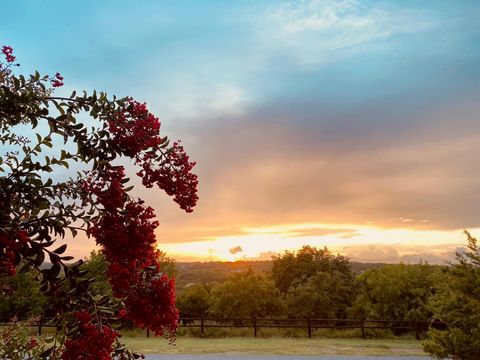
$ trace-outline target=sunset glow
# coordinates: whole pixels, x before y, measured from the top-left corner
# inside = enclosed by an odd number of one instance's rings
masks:
[[[245,235],[222,236],[203,241],[180,243],[162,243],[161,248],[180,260],[201,260],[230,261],[259,259],[268,261],[273,255],[282,253],[286,250],[296,250],[305,245],[320,247],[326,246],[330,249],[349,256],[354,260],[371,261],[389,261],[417,262],[422,260],[432,263],[443,263],[448,259],[453,259],[455,250],[462,246],[465,239],[464,235],[458,231],[435,231],[427,230],[421,231],[410,229],[381,228],[367,225],[360,225],[346,224],[342,226],[327,224],[295,224],[291,225],[282,225],[266,228],[244,228]],[[478,233],[480,229],[472,229],[474,233]]]

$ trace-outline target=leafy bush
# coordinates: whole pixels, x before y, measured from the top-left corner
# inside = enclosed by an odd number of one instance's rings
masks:
[[[32,334],[31,326],[37,323],[38,319],[37,318],[33,318],[27,321],[20,322],[14,319],[7,324],[0,332],[0,358],[4,360],[29,360],[45,358],[46,354],[49,354],[49,358],[52,360],[61,358],[58,351],[51,351],[52,345],[48,344],[55,340],[52,336],[48,337],[34,336]]]

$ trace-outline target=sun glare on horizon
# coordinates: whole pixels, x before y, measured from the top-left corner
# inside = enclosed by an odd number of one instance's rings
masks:
[[[455,230],[445,231],[419,230],[404,228],[383,228],[370,225],[339,224],[308,224],[288,224],[275,226],[255,228],[243,228],[244,235],[221,236],[200,241],[173,243],[163,242],[160,248],[180,261],[229,261],[252,260],[270,260],[273,255],[282,253],[286,251],[295,251],[306,245],[318,247],[325,247],[359,261],[370,261],[375,260],[369,257],[368,249],[378,253],[379,249],[395,248],[399,258],[379,259],[377,261],[396,262],[405,261],[402,256],[417,256],[410,260],[417,262],[421,260],[442,263],[452,258],[455,250],[463,246],[465,242],[465,236],[461,231]],[[473,233],[477,233],[480,229],[472,229]]]

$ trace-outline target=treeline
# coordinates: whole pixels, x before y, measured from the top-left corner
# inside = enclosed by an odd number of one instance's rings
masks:
[[[305,246],[297,252],[287,252],[274,258],[270,270],[261,272],[250,269],[230,274],[225,281],[188,286],[179,293],[177,302],[182,317],[275,317],[298,318],[351,318],[425,321],[431,318],[432,314],[427,305],[440,281],[444,268],[425,264],[411,265],[397,264],[371,268],[359,274],[354,273],[349,259],[341,255],[336,255],[327,249]]]
[[[348,258],[331,252],[328,248],[319,249],[308,245],[295,252],[286,251],[269,262],[258,262],[232,263],[228,265],[229,271],[225,271],[225,264],[215,263],[206,263],[201,266],[203,270],[198,272],[199,264],[190,265],[192,269],[196,268],[201,283],[193,284],[190,273],[181,275],[189,265],[179,265],[162,253],[162,266],[169,275],[182,279],[183,286],[177,286],[177,305],[182,317],[238,317],[331,318],[378,319],[424,321],[432,318],[432,312],[427,305],[443,280],[445,268],[425,264],[411,265],[402,264],[375,266],[358,274],[355,273]],[[34,271],[26,271],[15,276],[0,279],[0,318],[7,319],[12,317],[25,318],[41,314],[50,301],[41,293]],[[106,275],[107,263],[100,253],[92,252],[83,267],[95,281],[91,287],[94,294],[112,294]]]
[[[186,287],[196,284],[204,284],[216,282],[224,282],[233,273],[250,270],[257,272],[266,272],[271,270],[273,264],[272,260],[242,260],[231,262],[216,261],[200,262],[176,262],[177,273],[176,280],[176,284],[177,292],[181,292]],[[351,262],[350,263],[353,274],[359,274],[368,269],[381,267],[386,264],[380,263],[373,263]]]

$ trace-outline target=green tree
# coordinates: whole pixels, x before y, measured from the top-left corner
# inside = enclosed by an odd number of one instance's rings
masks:
[[[179,309],[181,318],[185,318],[204,317],[209,314],[210,306],[212,299],[212,285],[204,284],[198,284],[186,288],[177,298],[177,308]]]
[[[104,255],[100,251],[92,250],[88,259],[87,257],[82,265],[80,269],[88,271],[89,276],[96,280],[91,284],[91,292],[96,295],[107,295],[113,298],[112,288],[108,280],[107,273],[108,268],[109,264]]]
[[[353,286],[354,280],[354,276],[351,270],[349,259],[341,255],[334,255],[331,251],[326,248],[320,249],[308,246],[303,246],[299,251],[295,252],[286,251],[285,254],[274,257],[271,272],[271,276],[277,288],[285,295],[292,287],[296,287],[300,284],[307,282],[308,279],[320,272],[330,273],[337,272],[345,278],[345,281],[350,281]]]
[[[438,320],[447,325],[447,329],[431,329],[428,333],[428,338],[424,345],[424,350],[437,359],[448,358],[455,360],[469,360],[480,359],[480,249],[475,238],[466,232],[468,243],[467,252],[457,254],[458,263],[451,266],[445,270],[443,281],[438,284],[438,291],[432,298],[429,305],[434,315],[434,319]]]
[[[338,254],[336,255],[326,248],[320,249],[304,245],[300,250],[293,252],[288,251],[274,258],[270,274],[276,286],[283,295],[286,307],[286,312],[290,317],[313,318],[344,318],[347,310],[355,298],[357,290],[357,284],[348,258]]]
[[[355,298],[356,292],[356,287],[352,285],[351,279],[338,271],[330,272],[318,272],[296,287],[290,289],[286,297],[286,309],[288,317],[305,318],[345,318],[347,309]]]
[[[272,280],[262,274],[255,273],[250,270],[233,274],[223,283],[215,287],[212,291],[212,300],[211,311],[213,315],[221,317],[247,317],[251,318],[258,317],[268,317],[281,314],[282,306],[280,299],[279,293]]]
[[[350,310],[350,314],[355,317],[373,319],[424,321],[429,319],[431,314],[426,305],[433,293],[436,275],[440,268],[425,264],[410,265],[400,264],[394,264],[375,269],[370,269],[358,276],[361,284],[361,291]]]
[[[22,320],[38,315],[42,314],[45,308],[47,302],[47,298],[40,290],[40,285],[36,279],[36,275],[34,271],[19,272],[13,277],[4,276],[0,276],[0,318],[4,320],[13,318],[14,316]]]

